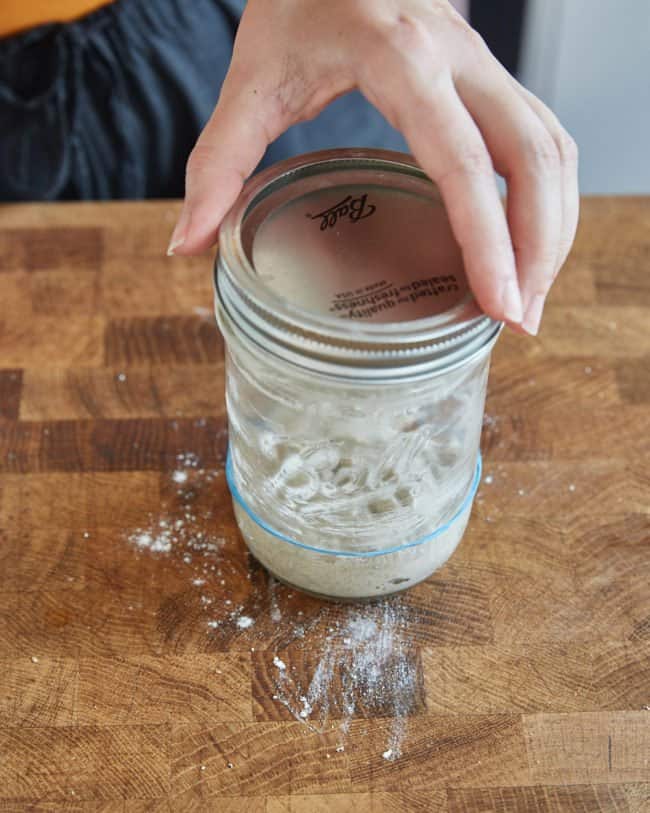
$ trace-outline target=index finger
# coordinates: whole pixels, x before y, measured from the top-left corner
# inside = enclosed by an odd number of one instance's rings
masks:
[[[281,126],[268,114],[254,89],[242,89],[238,92],[230,94],[217,105],[191,153],[187,164],[185,198],[180,216],[171,238],[168,254],[192,254],[205,250],[215,243],[220,222],[236,200],[246,180],[261,160],[269,143],[281,133]]]
[[[486,313],[496,319],[519,325],[524,316],[514,254],[505,213],[501,201],[490,156],[480,131],[458,96],[450,75],[445,75],[436,84],[425,87],[402,83],[394,99],[387,99],[385,94],[374,97],[377,106],[390,109],[419,163],[440,189],[453,233],[461,249],[469,284],[479,304]]]

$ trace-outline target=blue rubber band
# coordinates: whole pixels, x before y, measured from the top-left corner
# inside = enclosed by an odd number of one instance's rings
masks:
[[[274,529],[254,513],[244,500],[235,483],[230,447],[228,447],[226,466],[226,474],[227,482],[233,498],[253,522],[270,534],[278,539],[301,549],[316,553],[352,558],[368,558],[396,553],[401,551],[428,543],[449,529],[461,516],[472,503],[481,479],[482,467],[482,458],[479,451],[473,482],[470,489],[457,511],[450,520],[431,533],[415,541],[394,547],[375,551],[344,551],[321,548],[302,543],[289,537]]]

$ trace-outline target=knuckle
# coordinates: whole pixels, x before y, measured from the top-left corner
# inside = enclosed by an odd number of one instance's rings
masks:
[[[403,57],[410,57],[430,50],[430,37],[426,25],[416,17],[407,13],[400,13],[397,17],[379,22],[374,29],[374,42],[377,49],[383,51],[388,50]]]
[[[453,165],[446,174],[462,174],[472,176],[480,176],[494,173],[493,165],[487,150],[475,147],[459,152]]]
[[[542,242],[538,240],[534,239],[526,252],[528,261],[535,270],[535,275],[537,278],[537,288],[539,288],[539,293],[545,294],[552,281],[559,257],[559,241],[548,241]]]
[[[479,32],[468,24],[464,19],[460,18],[454,25],[448,41],[455,47],[455,51],[465,69],[477,71],[493,71],[495,60],[486,42]]]
[[[479,34],[477,30],[466,24],[459,27],[459,30],[467,48],[477,55],[484,55],[487,50],[488,52],[488,47],[483,37]]]
[[[565,129],[561,128],[556,139],[557,146],[562,164],[569,167],[573,167],[577,166],[579,158],[579,150],[576,142],[570,134]]]
[[[210,163],[213,156],[213,152],[211,148],[199,142],[193,148],[188,157],[186,168],[186,172],[188,179],[192,178],[201,173]]]
[[[529,166],[538,174],[547,173],[554,173],[560,170],[560,152],[558,146],[552,136],[544,130],[540,130],[535,136],[527,140],[524,145],[524,152],[525,158]]]
[[[536,259],[540,267],[546,269],[546,275],[545,279],[547,284],[550,284],[554,270],[556,266],[558,258],[559,245],[546,245],[539,248]]]
[[[573,245],[573,241],[572,237],[564,237],[561,241],[559,246],[555,276],[559,273],[559,271],[564,264],[569,255]]]

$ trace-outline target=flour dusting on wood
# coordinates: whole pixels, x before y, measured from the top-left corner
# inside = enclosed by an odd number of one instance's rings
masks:
[[[242,574],[227,570],[223,550],[227,540],[207,530],[216,523],[209,510],[196,508],[196,495],[209,489],[222,472],[202,469],[200,457],[190,451],[177,456],[174,469],[167,475],[174,497],[173,505],[162,505],[160,516],[150,516],[147,522],[127,535],[128,542],[140,553],[173,559],[175,568],[186,574],[190,598],[204,615],[206,636],[243,636],[249,645],[264,640],[256,631],[257,623],[268,630],[269,621],[278,631],[276,639],[291,642],[292,651],[268,652],[271,684],[268,700],[285,708],[291,716],[312,731],[321,734],[337,729],[341,752],[347,746],[352,720],[368,718],[389,719],[389,726],[379,752],[387,761],[400,758],[409,717],[422,699],[421,671],[409,640],[408,606],[398,597],[367,605],[335,605],[322,602],[311,611],[291,609],[295,594],[268,575],[258,592],[246,591],[246,602],[235,596],[236,584],[241,585]],[[296,670],[294,649],[306,658],[311,666]],[[243,576],[251,580],[251,570]]]
[[[278,700],[299,720],[303,721],[316,731],[323,732],[330,729],[335,722],[343,739],[347,735],[353,719],[366,716],[390,717],[392,721],[384,757],[391,760],[399,758],[409,716],[417,702],[421,690],[419,669],[408,642],[407,612],[401,599],[388,599],[376,604],[360,607],[352,605],[340,608],[340,618],[330,627],[323,643],[319,642],[317,662],[305,686],[287,670],[284,662],[275,656],[273,662],[276,668],[275,687]]]

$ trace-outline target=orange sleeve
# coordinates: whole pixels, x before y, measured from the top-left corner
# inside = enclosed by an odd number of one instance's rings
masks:
[[[112,0],[0,0],[0,37],[10,35],[45,23],[70,21],[83,16],[107,4]]]

